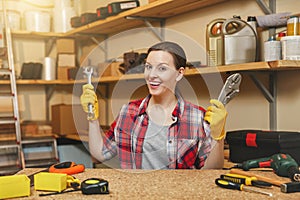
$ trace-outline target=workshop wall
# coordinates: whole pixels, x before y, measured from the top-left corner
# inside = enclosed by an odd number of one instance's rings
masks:
[[[230,0],[225,2],[209,7],[171,18],[166,21],[166,40],[173,40],[177,42],[185,48],[189,61],[194,61],[199,60],[203,63],[206,63],[205,53],[206,33],[206,25],[212,20],[216,18],[230,18],[234,15],[240,15],[242,19],[247,19],[247,16],[254,16],[265,15],[255,0],[244,1],[234,0]],[[269,129],[269,103],[247,75],[243,73],[243,81],[240,90],[240,94],[227,105],[228,115],[226,127],[227,130],[255,128],[253,129]],[[299,71],[290,71],[288,72],[282,72],[278,73],[278,104],[277,108],[278,116],[278,130],[290,130],[299,131],[300,128],[297,122],[300,116],[299,112],[294,111],[300,108],[299,94],[300,90],[299,85]],[[152,44],[159,41],[149,30],[143,29],[141,30],[131,30],[111,36],[108,42],[110,58],[121,56],[122,52],[139,49],[142,47],[148,48],[147,44]],[[193,95],[185,94],[185,98],[202,106],[207,107],[210,98],[216,98],[216,96],[211,95],[201,77],[188,79],[194,90],[197,95],[196,100]],[[283,1],[277,0],[276,13],[289,11],[296,14],[300,5],[300,1],[294,0]],[[114,118],[121,104],[129,101],[127,96],[120,95],[117,99],[113,98],[111,105],[112,115],[110,121]],[[268,78],[267,74],[259,73],[254,74],[268,87]],[[268,37],[268,30],[261,32],[261,45]],[[143,97],[147,92],[146,88],[143,92],[139,91],[140,95],[135,92],[134,98]],[[130,81],[130,85],[134,85],[134,81]],[[140,82],[136,84],[144,84]]]
[[[230,18],[234,15],[240,15],[244,20],[249,16],[265,15],[254,0],[241,1],[237,0],[228,0],[228,1],[209,7],[191,12],[171,18],[166,21],[166,30],[165,39],[177,41],[186,50],[189,61],[200,61],[206,64],[205,47],[206,40],[205,37],[206,25],[212,20],[219,17],[226,18]],[[243,81],[240,90],[240,94],[231,101],[227,106],[228,113],[226,129],[229,130],[252,128],[257,129],[269,129],[269,105],[267,101],[247,75],[243,73]],[[300,117],[300,112],[296,111],[300,109],[300,78],[299,80],[300,71],[293,70],[278,73],[278,130],[291,130],[300,131],[298,120]],[[134,50],[142,51],[159,41],[152,32],[145,28],[125,31],[115,35],[111,35],[108,39],[108,54],[109,58],[116,58],[121,57],[123,53]],[[32,86],[20,86],[30,88],[27,90],[20,90],[21,118],[24,120],[41,120],[45,119],[45,104],[41,103],[45,98],[44,86],[39,88]],[[128,102],[128,98],[138,98],[143,97],[148,93],[143,81],[129,81],[122,85],[121,83],[111,86],[110,102],[108,103],[111,111],[109,121],[113,120],[122,104]],[[185,79],[181,89],[184,94],[185,98],[204,107],[208,107],[210,98],[217,98],[210,91],[203,77],[202,76]],[[16,47],[16,54],[18,70],[20,70],[21,63],[25,60],[41,59],[45,56],[44,48],[45,50],[44,42],[32,40],[33,41],[18,41],[13,43]],[[79,104],[79,96],[72,96],[72,90],[62,86],[56,90],[50,102],[50,105],[61,103],[71,104],[73,100]],[[277,0],[276,13],[289,11],[293,13],[299,13],[300,1],[296,0]],[[89,11],[94,11],[96,7],[99,7],[113,1],[100,1],[93,0],[85,1],[81,0],[79,11],[82,13]],[[78,41],[83,48],[81,52],[82,56],[81,61],[90,56],[96,45],[90,41]],[[117,93],[113,90],[121,86],[131,88],[132,93]],[[261,81],[268,85],[268,76],[265,74],[255,73]],[[105,115],[103,105],[100,105],[101,111],[100,115],[102,120]],[[263,40],[267,39],[268,31],[262,32]],[[55,57],[55,47],[50,55]],[[92,62],[101,62],[93,58],[92,58]],[[142,0],[142,5],[148,1]],[[98,58],[103,57],[103,55],[98,55]],[[194,92],[189,92],[192,87]],[[34,93],[30,92],[33,88]],[[185,91],[187,85],[188,91]],[[105,123],[104,119],[101,124]],[[216,81],[220,81],[218,77]],[[30,99],[30,106],[28,103]]]

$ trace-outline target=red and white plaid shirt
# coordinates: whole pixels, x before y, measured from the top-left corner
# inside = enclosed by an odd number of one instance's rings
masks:
[[[202,168],[207,157],[211,149],[211,141],[209,125],[203,120],[205,111],[202,107],[193,104],[184,100],[178,95],[178,102],[172,114],[175,121],[169,128],[168,132],[167,153],[169,160],[168,168],[173,169],[185,169]],[[149,117],[146,112],[146,110],[150,97],[150,95],[144,99],[134,100],[123,106],[118,116],[109,129],[104,135],[103,140],[103,154],[106,159],[110,159],[118,154],[119,157],[121,168],[126,169],[140,169],[142,165],[143,144],[149,121]]]

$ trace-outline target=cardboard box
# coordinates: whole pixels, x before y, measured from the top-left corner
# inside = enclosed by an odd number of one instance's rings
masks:
[[[38,134],[38,125],[34,123],[29,123],[27,124],[21,124],[21,129],[23,137],[24,136],[29,136]]]
[[[76,65],[76,55],[74,54],[58,54],[57,57],[57,63],[58,67],[75,67]]]
[[[64,53],[70,54],[74,54],[76,52],[75,45],[75,40],[70,38],[61,38],[56,40],[56,45],[57,51],[55,51],[59,54]]]
[[[51,109],[52,113],[51,115],[52,123],[52,129],[53,133],[54,133],[62,135],[73,134],[85,132],[85,134],[88,130],[88,126],[87,115],[83,110],[81,106],[82,105],[76,105],[56,104],[58,105],[53,105]]]
[[[99,74],[102,76],[122,76],[122,74],[119,69],[121,62],[114,62],[110,63],[99,63]]]
[[[72,69],[77,68],[75,67],[58,67],[57,72],[57,79],[60,80],[69,80],[70,78],[69,70]]]

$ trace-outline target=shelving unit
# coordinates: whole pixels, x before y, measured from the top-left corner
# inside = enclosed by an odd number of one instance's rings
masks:
[[[185,71],[185,76],[187,77],[202,74],[216,73],[235,72],[259,71],[269,72],[273,71],[290,70],[295,70],[300,69],[300,61],[292,60],[277,60],[279,61],[263,62],[255,62],[239,64],[219,66],[217,67],[208,67],[190,68]],[[49,81],[45,80],[17,80],[17,85],[62,85],[85,84],[87,80],[53,80]],[[144,79],[143,74],[125,74],[121,76],[103,76],[98,79],[94,79],[93,82],[103,83],[107,83],[116,82],[120,80],[133,80]],[[10,84],[8,80],[0,80],[0,85]]]
[[[51,49],[53,42],[56,38],[74,38],[106,35],[113,34],[126,30],[139,27],[145,25],[145,22],[153,20],[156,21],[163,20],[192,11],[225,2],[227,0],[160,0],[149,4],[123,12],[115,16],[111,16],[105,19],[96,21],[91,23],[74,29],[66,33],[47,33],[20,31],[12,32],[13,38],[41,39],[47,41],[46,50],[47,53]],[[261,71],[271,74],[269,80],[271,88],[267,89],[260,82],[256,77],[250,74],[251,77],[257,86],[264,94],[270,103],[270,115],[275,117],[271,119],[270,125],[271,129],[276,129],[276,73],[281,70],[297,70],[300,66],[300,61],[276,61],[272,62],[262,62],[248,63],[233,65],[192,69],[188,69],[185,76],[189,77],[201,74],[216,73],[236,72],[236,71],[245,73]],[[60,80],[47,81],[43,80],[17,80],[17,85],[43,85],[46,89],[46,98],[48,102],[56,85],[69,85],[86,83],[86,80],[70,80],[66,81]],[[136,80],[143,79],[143,74],[131,74],[116,77],[112,76],[101,77],[98,81],[101,84],[108,84],[122,80]],[[271,10],[267,9],[267,5],[261,0],[256,0],[259,5],[270,14]],[[8,81],[4,80],[0,80],[0,85],[8,84]],[[274,1],[270,2],[270,6],[274,7]],[[136,19],[129,20],[130,17],[136,17]]]
[[[40,137],[29,140],[22,135],[21,130],[21,120],[19,114],[19,108],[17,88],[17,84],[15,72],[14,58],[13,49],[12,34],[8,23],[6,5],[6,1],[2,1],[4,29],[4,36],[5,44],[1,48],[7,51],[7,54],[0,59],[7,61],[8,65],[5,69],[0,68],[0,74],[9,77],[7,81],[6,85],[9,86],[0,93],[1,98],[7,99],[11,101],[12,112],[8,114],[5,114],[5,117],[1,117],[0,123],[2,131],[0,137],[0,175],[12,174],[26,167],[33,166],[29,164],[32,160],[28,159],[28,155],[24,152],[33,146],[40,148],[51,146],[48,155],[50,154],[50,157],[43,153],[39,154],[40,158],[37,159],[39,162],[37,166],[48,166],[57,162],[58,155],[57,154],[56,139],[54,138],[47,139]],[[45,36],[46,40],[52,39]],[[41,157],[46,159],[41,159]]]
[[[135,16],[147,18],[160,18],[162,19],[171,17],[191,11],[213,5],[223,2],[227,0],[160,0],[152,3],[129,10],[121,13],[115,16],[111,16],[103,20],[99,20],[80,27],[70,31],[64,34],[64,36],[68,36],[70,37],[78,35],[87,34],[108,34],[115,33],[133,28],[135,28],[144,24],[143,20],[129,20],[125,17]]]

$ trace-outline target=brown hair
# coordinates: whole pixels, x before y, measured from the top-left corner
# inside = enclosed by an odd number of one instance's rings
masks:
[[[184,51],[181,46],[173,42],[164,41],[156,44],[149,48],[147,53],[149,54],[152,51],[165,51],[171,54],[174,60],[174,62],[176,69],[180,69],[178,68],[183,67],[185,68],[186,64],[186,56]]]

